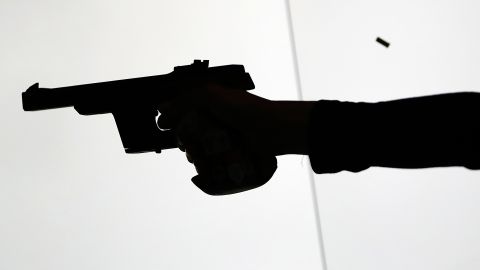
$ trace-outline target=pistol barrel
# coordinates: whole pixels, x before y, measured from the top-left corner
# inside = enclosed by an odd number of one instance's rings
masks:
[[[54,89],[44,88],[39,88],[39,84],[35,83],[22,93],[22,99],[23,109],[26,111],[32,111],[52,109],[73,106],[74,104],[74,98],[71,91],[59,91]]]

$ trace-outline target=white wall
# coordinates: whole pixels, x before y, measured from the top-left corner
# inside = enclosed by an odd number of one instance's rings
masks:
[[[307,159],[287,157],[279,159],[279,170],[268,184],[256,190],[232,196],[211,197],[204,194],[188,180],[196,173],[179,150],[169,150],[161,154],[125,155],[113,119],[110,115],[83,117],[71,109],[36,112],[22,112],[21,92],[37,81],[45,88],[166,73],[177,65],[190,64],[193,59],[210,59],[212,65],[243,64],[256,82],[257,94],[274,99],[293,99],[297,98],[284,2],[275,1],[185,1],[127,1],[97,0],[69,1],[51,0],[47,1],[5,0],[0,2],[0,69],[1,79],[0,104],[2,129],[0,138],[0,269],[247,269],[317,269],[321,266],[308,173],[310,168]]]
[[[431,94],[460,91],[480,91],[480,16],[480,5],[478,1],[456,0],[431,1],[423,0],[343,0],[339,1],[321,0],[292,0],[292,10],[304,96],[306,100],[333,99],[357,101],[376,101]],[[422,269],[480,269],[480,172],[471,171],[461,168],[443,168],[420,170],[407,170],[373,168],[357,174],[347,173],[315,176],[326,252],[326,260],[329,270]],[[374,40],[379,36],[390,42],[391,46],[387,49]]]

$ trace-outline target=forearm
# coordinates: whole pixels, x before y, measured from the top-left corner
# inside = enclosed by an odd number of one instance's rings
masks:
[[[311,111],[311,115],[308,134],[308,144],[309,154],[314,171],[318,173],[331,173],[344,170],[353,171],[360,171],[372,166],[403,168],[420,168],[444,166],[463,166],[474,169],[480,169],[480,133],[479,129],[480,105],[480,93],[457,93],[376,103],[360,103],[329,101],[318,101]]]

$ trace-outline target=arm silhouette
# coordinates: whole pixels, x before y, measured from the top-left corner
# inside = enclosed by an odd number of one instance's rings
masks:
[[[251,146],[272,155],[301,154],[310,156],[313,169],[317,173],[332,173],[344,170],[357,172],[373,166],[400,168],[419,168],[453,166],[462,166],[472,169],[480,169],[480,93],[464,92],[418,97],[374,103],[354,102],[345,102],[330,100],[308,101],[273,101],[245,92],[225,91],[222,86],[210,85],[206,95],[182,97],[179,101],[163,105],[165,113],[159,120],[159,127],[172,129],[187,111],[206,111],[221,122],[236,129],[250,142]],[[200,153],[193,137],[198,134],[191,134],[183,138],[181,149],[187,152],[189,161],[194,162]]]
[[[317,173],[333,173],[345,170],[357,172],[373,166],[399,168],[419,168],[457,166],[461,166],[472,169],[480,169],[480,93],[468,92],[462,92],[373,103],[359,103],[332,101],[317,101],[311,113],[311,117],[309,137],[309,153],[313,169]]]
[[[187,158],[200,171],[205,167],[219,161],[223,157],[211,157],[202,150],[202,143],[198,140],[202,135],[202,126],[219,124],[238,134],[244,142],[243,146],[253,149],[258,156],[271,157],[288,154],[309,155],[312,168],[317,174],[345,171],[358,172],[373,166],[410,169],[436,167],[461,166],[471,169],[480,169],[480,93],[464,92],[418,97],[373,103],[357,102],[344,102],[333,100],[305,101],[271,101],[248,92],[230,91],[219,85],[208,85],[201,95],[193,93],[183,96],[178,100],[163,104],[160,109],[162,114],[158,120],[159,128],[175,128],[179,141],[179,148],[186,152]],[[200,183],[192,179],[196,185],[208,193],[210,183]]]

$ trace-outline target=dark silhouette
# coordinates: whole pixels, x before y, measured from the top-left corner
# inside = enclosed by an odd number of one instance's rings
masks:
[[[480,93],[464,92],[412,98],[374,103],[359,103],[319,100],[312,109],[311,122],[317,124],[310,126],[310,157],[315,173],[332,173],[344,170],[358,172],[372,166],[399,168],[420,168],[454,166],[462,166],[472,169],[480,169]],[[324,117],[328,115],[334,115],[334,117]]]
[[[24,110],[37,110],[73,106],[81,114],[86,115],[111,112],[114,116],[127,154],[177,147],[186,152],[188,160],[195,165],[198,175],[191,179],[202,191],[212,195],[230,194],[258,187],[267,182],[276,170],[276,156],[288,154],[310,155],[312,169],[317,173],[334,173],[344,170],[356,172],[375,166],[398,168],[419,168],[453,166],[461,166],[472,169],[480,169],[480,93],[468,92],[437,95],[374,103],[360,103],[325,100],[315,101],[273,101],[246,92],[255,86],[241,65],[234,65],[208,68],[208,62],[195,61],[193,65],[175,68],[175,72],[165,75],[53,89],[42,89],[36,84],[23,93]],[[158,109],[161,114],[156,125],[154,119]]]
[[[177,99],[188,99],[190,94],[194,92],[201,95],[207,84],[213,83],[224,86],[228,91],[241,92],[254,89],[254,84],[251,78],[242,65],[232,65],[212,67],[208,68],[208,60],[203,61],[195,60],[193,64],[175,67],[173,72],[162,75],[56,88],[39,88],[38,82],[22,93],[23,109],[27,111],[45,110],[72,106],[80,115],[90,115],[112,113],[114,117],[126,153],[141,153],[154,151],[159,153],[162,149],[177,148],[177,129],[160,130],[155,120],[161,103]],[[276,158],[272,155],[263,155],[246,146],[243,140],[229,127],[204,119],[201,123],[202,134],[200,139],[203,143],[203,147],[209,155],[223,155],[222,159],[213,164],[206,166],[197,167],[198,175],[191,180],[208,193],[219,195],[234,193],[257,187],[267,182],[272,176],[276,169]],[[208,180],[208,189],[201,185]],[[183,133],[188,134],[188,129],[184,129]]]
[[[386,47],[387,49],[390,45],[390,43],[386,41],[379,37],[377,37],[376,41],[380,44]]]

